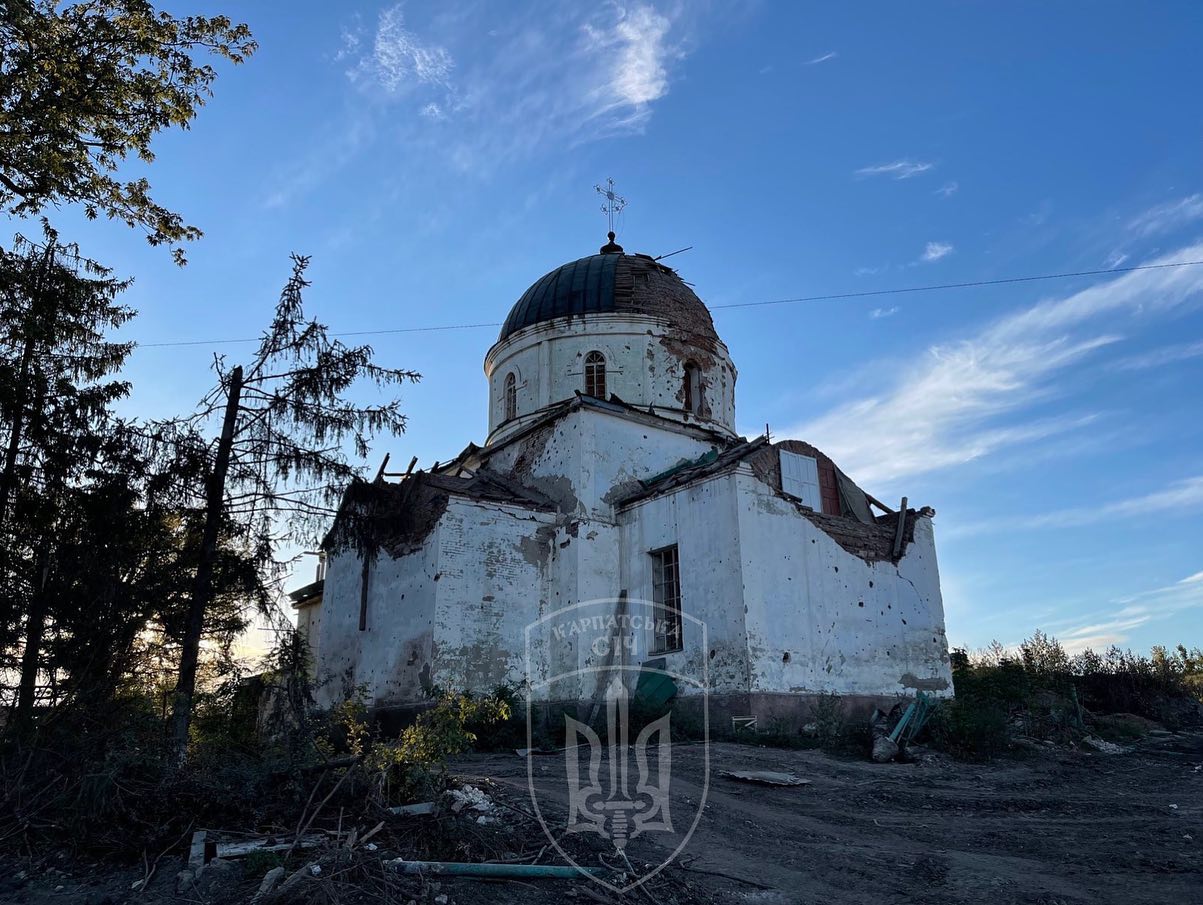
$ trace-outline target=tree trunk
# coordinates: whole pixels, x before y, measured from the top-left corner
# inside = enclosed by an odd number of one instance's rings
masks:
[[[9,438],[0,479],[0,528],[4,524],[11,494],[15,484],[15,470],[24,424],[30,375],[38,334],[38,319],[42,313],[38,310],[42,299],[45,279],[53,263],[55,246],[53,242],[48,242],[45,252],[43,264],[30,299],[30,306],[12,414]],[[46,318],[46,325],[53,324],[56,305],[52,306]]]
[[[26,337],[22,354],[17,386],[17,392],[13,407],[9,436],[4,458],[3,469],[0,473],[0,525],[4,524],[7,514],[9,500],[15,483],[15,470],[23,429],[30,366],[35,345],[33,330]]]
[[[47,598],[45,589],[49,568],[49,544],[44,538],[38,559],[39,563],[40,582],[32,597],[27,615],[24,652],[22,656],[16,719],[18,733],[26,735],[32,727],[34,706],[36,695],[36,684],[47,611]]]
[[[189,725],[192,709],[200,647],[206,612],[212,599],[212,574],[217,552],[218,535],[224,511],[225,488],[242,388],[243,373],[240,365],[231,372],[227,403],[214,465],[208,481],[205,516],[199,561],[186,623],[176,687],[174,691],[171,733],[172,754],[177,764],[182,764],[186,756]]]

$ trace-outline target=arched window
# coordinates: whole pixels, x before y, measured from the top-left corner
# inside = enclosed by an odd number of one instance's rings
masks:
[[[686,363],[684,374],[684,408],[691,413],[700,414],[702,410],[702,396],[701,373],[700,369],[696,363],[691,361]]]
[[[592,351],[586,355],[584,368],[585,386],[585,394],[593,397],[605,399],[606,395],[606,368],[604,355],[597,351]]]
[[[516,388],[516,377],[514,373],[510,372],[505,376],[503,393],[504,403],[504,420],[508,421],[514,419],[517,413]]]

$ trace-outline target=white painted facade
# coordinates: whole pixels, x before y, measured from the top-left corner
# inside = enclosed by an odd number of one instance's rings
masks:
[[[606,397],[616,395],[626,403],[642,409],[653,407],[658,415],[685,423],[699,424],[732,437],[736,436],[734,394],[737,373],[724,344],[717,342],[712,349],[699,349],[687,357],[681,354],[680,341],[670,326],[653,316],[624,314],[592,314],[535,324],[496,344],[487,354],[484,367],[490,390],[488,443],[500,442],[536,420],[548,406],[584,391],[584,361],[589,352],[599,351],[606,361]],[[706,406],[702,412],[686,410],[683,397],[684,367],[689,361],[698,364]],[[517,418],[506,419],[505,380],[512,373],[515,377]]]
[[[654,599],[653,554],[675,545],[684,622],[680,650],[656,655],[650,628],[636,632],[627,657],[639,662],[660,659],[678,676],[707,677],[712,698],[735,715],[791,715],[815,693],[830,692],[873,700],[923,691],[950,693],[951,679],[930,509],[907,514],[900,556],[892,555],[898,515],[856,518],[846,505],[825,515],[815,512],[817,487],[790,494],[800,474],[811,483],[814,457],[798,469],[797,452],[735,437],[734,366],[718,338],[698,346],[664,317],[626,313],[555,319],[523,328],[494,346],[487,355],[489,437],[484,448],[471,446],[449,465],[404,479],[427,487],[429,517],[416,532],[382,546],[367,567],[353,547],[330,548],[320,618],[313,616],[321,698],[329,704],[359,688],[375,706],[419,704],[432,686],[480,691],[602,664],[598,653],[541,629],[531,635],[531,674],[526,673],[526,627],[582,602],[604,600],[615,609]],[[593,350],[606,357],[606,401],[583,397],[583,359]],[[593,698],[598,673],[586,673],[540,693],[559,702]],[[685,407],[685,362],[699,365],[704,404]],[[506,419],[506,374],[515,374],[516,417]],[[839,493],[861,493],[848,481]],[[411,514],[397,511],[398,525]]]

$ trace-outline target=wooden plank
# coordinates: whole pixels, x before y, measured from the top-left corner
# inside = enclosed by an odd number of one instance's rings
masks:
[[[894,559],[898,559],[901,553],[904,538],[908,498],[904,496],[901,501],[894,541],[893,550],[893,555]]]

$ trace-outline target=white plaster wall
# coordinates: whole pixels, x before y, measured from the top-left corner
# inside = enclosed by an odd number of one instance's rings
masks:
[[[592,409],[580,409],[553,424],[533,449],[518,443],[498,451],[493,467],[501,470],[526,454],[524,481],[563,503],[555,514],[454,497],[422,548],[395,560],[382,553],[373,567],[369,587],[367,631],[359,632],[360,560],[350,552],[330,556],[317,635],[324,702],[331,703],[356,684],[367,684],[370,701],[381,703],[418,702],[429,684],[483,691],[524,677],[525,626],[580,602],[617,598],[624,589],[632,600],[652,600],[651,551],[676,543],[680,551],[683,611],[707,624],[706,644],[696,623],[685,620],[684,651],[666,655],[670,670],[700,678],[705,664],[714,693],[816,693],[881,695],[950,689],[950,674],[931,519],[921,516],[901,563],[868,563],[848,552],[745,467],[614,512],[612,490],[708,452],[711,442]],[[535,682],[551,674],[597,666],[590,651],[535,635]],[[593,697],[593,676],[550,692],[551,697]],[[631,654],[642,661],[650,656],[650,631]]]
[[[710,410],[707,418],[684,412],[681,398],[684,376],[683,344],[663,322],[651,316],[623,314],[593,314],[535,324],[495,345],[485,359],[485,372],[489,382],[489,443],[497,442],[525,426],[540,409],[584,391],[584,358],[590,351],[599,351],[606,357],[607,397],[612,392],[631,405],[655,406],[660,415],[699,424],[734,435],[735,416],[734,395],[736,372],[725,347],[720,343],[712,353],[701,350],[688,354],[701,366],[705,400]],[[511,371],[516,375],[518,417],[508,423],[504,419],[504,380]]]
[[[743,594],[735,477],[727,475],[691,485],[674,492],[638,503],[620,514],[626,585],[631,596],[651,603],[653,597],[652,552],[675,543],[679,546],[682,612],[706,623],[706,642],[698,624],[688,619],[683,620],[683,651],[664,655],[669,671],[701,680],[704,660],[713,693],[739,693],[748,691],[747,650],[742,600]],[[649,630],[643,638],[638,653],[643,659],[660,655],[649,653],[653,639]],[[681,685],[683,695],[694,691],[689,685]]]
[[[530,439],[538,453],[530,457],[525,440],[501,450],[490,460],[490,467],[504,472],[520,457],[529,459],[521,481],[560,503],[561,515],[549,543],[547,602],[551,613],[585,602],[616,599],[625,587],[624,548],[612,503],[615,487],[631,490],[639,481],[686,461],[694,460],[714,448],[713,440],[587,408],[572,412],[551,426],[547,437]],[[546,667],[557,675],[597,665],[589,651],[568,643],[549,645],[543,637],[538,642],[546,651]],[[571,690],[563,682],[548,693],[553,697],[586,699],[593,696],[596,674],[582,673]]]
[[[502,684],[518,684],[525,678],[525,628],[546,612],[552,515],[520,508],[453,498],[439,524],[439,565],[434,620],[434,682],[447,688],[489,691]]]
[[[305,641],[307,645],[310,665],[310,671],[315,673],[319,659],[319,640],[322,610],[322,601],[301,607],[297,611],[297,631]]]
[[[888,561],[869,563],[843,549],[832,539],[749,472],[738,472],[739,517],[751,692],[837,692],[843,694],[912,694],[918,688],[941,693],[951,691],[951,677],[931,519],[919,517],[914,538],[898,566]]]
[[[499,451],[489,461],[494,471],[508,471],[520,457],[529,459],[521,481],[557,501],[565,515],[613,522],[613,501],[619,494],[614,488],[629,491],[637,486],[636,482],[662,472],[684,461],[693,461],[716,447],[712,440],[590,408],[582,408],[567,415],[551,426],[548,437],[520,441]],[[531,443],[539,447],[534,457],[524,455]]]
[[[439,530],[434,530],[420,549],[396,559],[381,550],[370,569],[366,630],[359,631],[362,561],[352,549],[329,555],[318,638],[317,700],[326,707],[341,701],[359,686],[365,686],[368,700],[376,704],[421,700],[424,681],[431,675]]]

